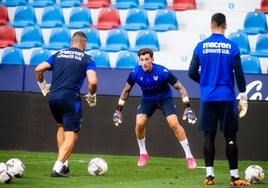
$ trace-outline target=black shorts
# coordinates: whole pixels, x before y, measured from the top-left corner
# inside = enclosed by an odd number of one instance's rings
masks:
[[[57,99],[55,100],[49,100],[49,103],[50,109],[55,120],[59,123],[63,124],[65,132],[66,131],[70,131],[79,132],[82,122],[82,113],[81,102],[79,101],[73,101],[67,100]]]
[[[238,118],[237,109],[237,105],[236,101],[218,102],[202,102],[201,100],[200,104],[200,108],[198,124],[198,130],[207,131],[217,131],[218,124],[218,122],[220,127],[220,131],[237,131],[239,128]]]
[[[173,98],[171,97],[169,97],[158,101],[154,101],[142,100],[137,110],[137,114],[146,114],[148,118],[153,114],[156,109],[160,109],[164,115],[166,117],[172,114],[177,114],[176,106]]]

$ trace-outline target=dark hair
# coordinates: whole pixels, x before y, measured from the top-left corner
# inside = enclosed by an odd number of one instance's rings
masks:
[[[152,59],[153,57],[153,51],[149,48],[142,48],[138,51],[137,55],[138,53],[138,57],[140,57],[142,55],[149,54]]]
[[[74,33],[72,37],[72,42],[87,42],[87,36],[85,35],[86,34],[80,31],[78,31]]]
[[[212,16],[211,21],[211,22],[214,26],[218,27],[222,27],[222,28],[226,26],[226,18],[224,14],[222,13],[216,13]]]

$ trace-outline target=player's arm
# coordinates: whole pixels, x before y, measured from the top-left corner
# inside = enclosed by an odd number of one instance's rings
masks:
[[[188,76],[193,80],[198,83],[200,83],[200,78],[199,67],[200,65],[199,60],[197,55],[196,57],[195,53],[192,57],[189,68],[188,72]]]
[[[95,70],[87,70],[88,87],[89,92],[88,94],[84,96],[85,100],[86,100],[90,107],[92,107],[96,106],[96,101],[97,103],[96,96],[98,82],[97,75]]]
[[[44,72],[50,69],[51,67],[51,65],[47,62],[45,61],[41,63],[35,68],[35,73],[38,85],[43,95],[45,96],[49,93],[50,89],[50,84],[47,84],[44,78]]]

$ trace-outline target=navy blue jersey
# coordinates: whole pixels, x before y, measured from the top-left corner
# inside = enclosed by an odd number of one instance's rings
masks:
[[[72,99],[76,99],[80,94],[80,90],[86,76],[86,70],[96,70],[95,62],[91,57],[82,51],[76,48],[71,48],[69,49],[61,50],[50,57],[47,61],[51,66],[52,74],[52,79],[50,91],[49,96],[50,99],[64,98],[68,100]]]
[[[148,73],[143,71],[142,67],[140,65],[135,67],[131,73],[130,73],[128,78],[127,80],[128,84],[132,85],[132,86],[136,83],[140,86],[143,93],[142,98],[144,100],[155,101],[167,98],[168,97],[172,97],[172,91],[169,85],[169,84],[173,86],[177,81],[177,78],[166,68],[160,65],[156,64],[153,63],[153,67],[151,71],[151,72]]]
[[[245,84],[244,75],[241,64],[240,56],[240,52],[237,44],[233,42],[228,39],[222,34],[217,34],[213,33],[210,37],[199,43],[195,48],[193,58],[189,68],[189,74],[191,78],[200,83],[201,95],[201,101],[231,101],[236,99],[234,87],[234,71],[236,74],[236,78],[240,81],[239,88],[241,92],[245,92]],[[200,65],[200,76],[198,71]]]

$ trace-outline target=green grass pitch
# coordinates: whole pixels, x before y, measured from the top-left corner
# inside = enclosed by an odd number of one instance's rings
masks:
[[[74,153],[70,156],[69,161],[71,172],[69,178],[53,178],[49,176],[58,153],[45,152],[11,151],[0,150],[0,162],[5,162],[11,158],[18,158],[22,160],[26,167],[25,175],[21,178],[14,178],[10,184],[0,184],[0,187],[17,188],[167,188],[197,188],[208,187],[202,184],[205,177],[205,172],[203,159],[197,159],[198,168],[193,170],[187,169],[185,159],[156,157],[150,157],[146,167],[136,167],[138,156],[122,156],[98,154],[82,154]],[[215,160],[215,184],[211,187],[220,188],[230,188],[229,183],[229,174],[228,165],[226,160]],[[107,173],[103,176],[90,176],[87,170],[88,161],[95,157],[100,157],[106,160],[109,168]],[[242,178],[244,177],[244,171],[247,166],[254,164],[260,165],[264,169],[264,173],[268,173],[268,162],[260,161],[239,161],[239,171]],[[268,188],[268,181],[266,176],[261,184],[255,184],[250,187],[263,188]]]

